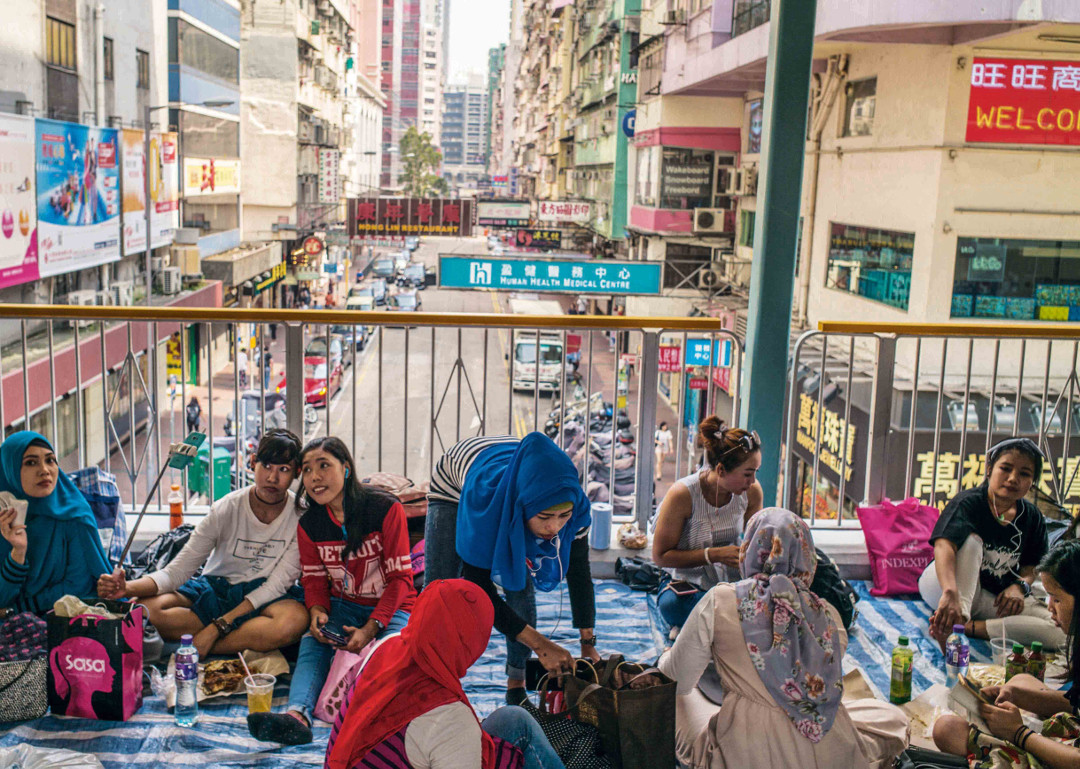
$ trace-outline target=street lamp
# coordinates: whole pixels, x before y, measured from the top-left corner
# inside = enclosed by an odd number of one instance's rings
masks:
[[[147,105],[144,109],[144,196],[145,246],[146,298],[146,304],[149,308],[152,304],[152,256],[151,233],[151,208],[150,157],[151,150],[150,131],[151,114],[156,110],[194,106],[212,108],[220,108],[233,105],[235,102],[231,100],[209,100],[194,104],[181,102],[155,106]]]

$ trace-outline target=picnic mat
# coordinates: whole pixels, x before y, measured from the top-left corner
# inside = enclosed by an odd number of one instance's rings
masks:
[[[39,747],[65,749],[95,754],[106,769],[185,767],[262,767],[276,769],[299,766],[322,766],[330,728],[316,721],[313,744],[288,748],[255,740],[248,734],[246,698],[242,694],[202,703],[197,727],[180,729],[160,697],[148,696],[136,717],[125,723],[47,716],[0,731],[0,747],[14,747],[24,742]],[[617,581],[595,581],[598,644],[603,654],[620,653],[629,659],[652,660],[658,653],[645,593],[634,593]],[[471,669],[463,685],[481,719],[505,703],[505,640],[495,632],[486,652]],[[564,588],[550,593],[537,593],[538,630],[578,654],[577,633],[572,627],[569,600]],[[274,711],[283,712],[287,703],[287,679],[276,686],[273,703]]]

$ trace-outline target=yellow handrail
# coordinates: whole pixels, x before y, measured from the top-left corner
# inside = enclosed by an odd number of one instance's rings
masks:
[[[708,318],[633,316],[542,316],[493,313],[456,313],[279,309],[233,308],[133,307],[0,304],[0,319],[92,320],[179,323],[203,322],[368,325],[452,327],[491,327],[537,329],[621,329],[625,330],[654,329],[708,333],[725,331],[721,320]]]
[[[860,321],[820,321],[817,328],[820,332],[839,334],[891,334],[908,337],[955,337],[1053,339],[1080,339],[1080,324],[1050,323],[944,323],[940,324],[924,323],[883,323]]]

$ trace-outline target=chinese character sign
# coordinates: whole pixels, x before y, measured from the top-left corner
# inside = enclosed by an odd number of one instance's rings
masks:
[[[523,250],[557,250],[561,248],[562,242],[562,230],[519,229],[516,233],[515,244],[516,248]]]
[[[582,224],[591,221],[593,217],[592,204],[588,202],[574,201],[538,201],[538,220],[548,222],[566,222]]]
[[[437,235],[468,237],[472,235],[473,219],[473,201],[468,199],[418,198],[369,198],[348,200],[348,229],[350,237],[409,236]]]
[[[482,226],[495,226],[499,227],[528,226],[531,214],[531,204],[527,201],[480,200],[477,205],[477,223]]]
[[[856,425],[846,421],[842,413],[836,410],[829,404],[819,412],[817,399],[809,394],[800,391],[795,444],[810,455],[805,461],[812,464],[814,452],[818,454],[819,466],[827,468],[837,479],[843,466],[846,483],[851,483],[854,475],[856,455],[855,450],[860,431]],[[849,488],[853,492],[862,492],[856,488]]]
[[[659,363],[658,370],[661,372],[678,372],[681,370],[680,351],[680,347],[663,345],[659,347]]]
[[[564,259],[534,260],[515,258],[492,258],[481,256],[440,255],[439,277],[440,287],[465,289],[488,288],[502,290],[585,294],[589,293],[655,295],[660,293],[661,264],[654,262],[626,262],[611,260],[592,260],[582,263]]]
[[[1046,144],[1080,146],[1080,62],[975,57],[971,68],[970,97],[966,141],[977,142]]]
[[[184,181],[184,198],[220,194],[237,194],[241,191],[240,166],[240,159],[225,159],[184,157],[183,165]]]
[[[339,169],[340,154],[339,150],[321,147],[318,151],[318,194],[320,203],[335,203],[339,201],[341,185]]]

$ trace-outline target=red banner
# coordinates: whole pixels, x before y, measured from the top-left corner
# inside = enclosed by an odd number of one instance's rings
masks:
[[[1080,61],[1037,60],[976,57],[972,63],[970,97],[966,141],[977,142],[1069,145],[1080,145]]]
[[[472,236],[473,203],[472,199],[416,198],[369,198],[348,200],[348,221],[350,237],[411,236],[433,235],[467,237]]]
[[[681,369],[681,361],[680,359],[681,347],[677,346],[662,346],[659,347],[659,363],[658,370],[661,372],[679,372]]]
[[[567,354],[577,353],[581,351],[582,343],[582,334],[568,333],[566,336],[566,350]]]
[[[708,388],[708,380],[704,377],[693,377],[689,379],[688,385],[689,389],[696,390],[704,390]]]

